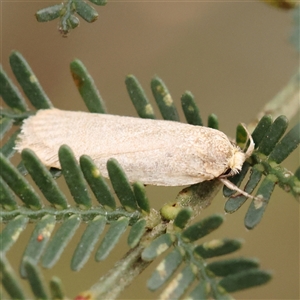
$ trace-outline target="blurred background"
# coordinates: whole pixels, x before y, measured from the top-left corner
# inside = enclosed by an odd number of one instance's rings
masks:
[[[28,61],[55,107],[68,110],[87,110],[72,80],[69,69],[70,62],[76,58],[83,62],[93,77],[107,106],[109,113],[136,116],[125,87],[124,81],[127,74],[135,74],[151,99],[150,80],[155,75],[160,76],[167,85],[176,104],[180,108],[180,97],[185,90],[192,91],[205,121],[210,113],[218,114],[221,130],[230,136],[235,136],[235,126],[240,122],[248,123],[253,120],[260,109],[284,87],[299,65],[299,56],[289,41],[293,24],[291,12],[282,11],[260,2],[217,2],[109,1],[105,7],[96,7],[100,17],[94,24],[88,24],[82,20],[79,27],[66,38],[61,37],[57,29],[57,20],[46,23],[38,23],[33,15],[37,10],[59,2],[29,1],[1,1],[1,64],[9,76],[13,77],[9,64],[9,56],[12,50],[19,50]],[[206,239],[224,237],[245,239],[245,246],[235,255],[259,257],[262,268],[274,271],[274,279],[264,286],[233,294],[236,299],[299,299],[299,203],[291,196],[276,188],[261,224],[252,231],[247,231],[242,224],[248,203],[233,215],[227,215],[225,224]],[[60,276],[64,283],[67,295],[71,297],[88,288],[103,274],[112,267],[115,260],[123,256],[127,248],[125,236],[122,240],[124,245],[116,248],[105,263],[94,263],[92,257],[80,273],[70,271],[70,257],[80,236],[77,232],[56,267],[43,273],[48,280],[54,275]],[[157,263],[155,262],[123,294],[121,299],[155,299],[159,293],[147,292],[146,282]],[[160,208],[162,204],[175,198],[181,188],[147,187],[148,196],[155,208]],[[10,252],[10,261],[18,268],[24,246],[28,240],[33,227],[29,226]],[[213,213],[224,213],[224,198],[220,192],[211,205],[198,219]],[[282,164],[293,172],[299,164],[299,149]],[[299,118],[291,120],[292,127]]]

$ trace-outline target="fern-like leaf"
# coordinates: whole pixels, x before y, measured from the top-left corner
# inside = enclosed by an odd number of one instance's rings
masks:
[[[51,280],[49,293],[38,264],[49,269],[58,261],[68,243],[76,233],[82,222],[87,222],[87,226],[75,250],[70,262],[72,269],[78,271],[84,266],[100,238],[103,238],[96,251],[95,260],[100,261],[105,259],[117,245],[127,228],[131,226],[127,241],[130,251],[115,265],[113,269],[88,290],[79,295],[92,295],[96,298],[114,298],[138,274],[165,251],[170,250],[166,257],[158,266],[148,282],[148,287],[153,290],[163,287],[161,298],[178,299],[187,294],[192,300],[201,295],[205,298],[225,299],[231,297],[228,293],[264,283],[271,278],[270,273],[258,269],[258,263],[254,260],[242,258],[209,262],[210,258],[233,252],[241,248],[241,241],[236,239],[223,239],[197,244],[200,239],[218,228],[225,220],[219,215],[214,215],[190,225],[191,220],[208,205],[222,183],[217,179],[191,186],[182,190],[175,200],[163,206],[160,212],[151,208],[142,183],[129,184],[126,174],[116,160],[112,159],[107,162],[107,168],[114,192],[119,200],[117,204],[113,193],[90,157],[83,155],[78,163],[68,145],[61,145],[59,152],[59,160],[62,170],[47,170],[32,150],[26,149],[21,154],[23,163],[16,168],[10,161],[14,153],[15,141],[19,132],[15,130],[1,148],[0,159],[1,166],[0,199],[2,207],[0,217],[7,224],[1,234],[0,241],[2,283],[11,298],[23,299],[27,297],[23,291],[19,280],[12,269],[5,255],[17,240],[19,235],[26,227],[29,221],[35,221],[34,230],[24,252],[20,268],[21,276],[28,279],[35,297],[46,298],[55,295],[61,300],[64,296],[61,281],[56,278]],[[253,133],[256,149],[252,155],[245,163],[241,172],[231,180],[239,186],[249,171],[251,175],[244,189],[250,194],[258,185],[257,197],[252,203],[245,217],[246,227],[253,228],[261,219],[276,183],[295,196],[299,195],[299,169],[287,179],[288,171],[279,165],[299,144],[299,124],[284,135],[287,125],[286,117],[280,117],[273,122],[269,116],[262,118]],[[0,85],[5,88],[1,95],[10,109],[1,110],[1,133],[3,137],[14,125],[18,126],[22,120],[32,114],[23,100],[20,93],[1,68]],[[18,81],[26,95],[37,109],[53,107],[25,60],[17,51],[11,54],[11,64]],[[71,63],[72,77],[89,110],[95,112],[105,112],[105,106],[91,77],[81,62],[77,60]],[[179,122],[178,114],[166,85],[156,76],[151,83],[153,95],[164,118]],[[129,95],[140,116],[146,118],[155,118],[152,107],[137,79],[131,75],[126,78],[126,84]],[[202,127],[202,119],[192,94],[186,91],[182,97],[182,107],[188,123]],[[229,199],[224,209],[231,212],[238,209],[246,199],[225,188],[224,192]],[[66,198],[55,181],[55,177],[63,175],[74,201]],[[236,141],[242,147],[247,147],[247,136],[242,127],[238,126]],[[20,174],[26,170],[46,199],[41,198],[37,190]],[[208,125],[213,128],[220,127],[216,115],[209,115]],[[93,192],[98,203],[94,205],[89,189]],[[24,206],[19,206],[17,197],[23,202]],[[103,234],[106,223],[110,228]],[[56,227],[55,235],[51,234]]]
[[[79,19],[75,15],[76,13],[84,20],[89,23],[96,21],[98,17],[97,11],[90,5],[86,2],[82,0],[68,0],[62,3],[50,6],[39,10],[35,15],[38,22],[47,22],[59,18],[59,31],[62,33],[63,37],[66,37],[70,31],[70,30],[75,28],[80,24]],[[88,0],[94,4],[102,6],[106,4],[108,0]]]

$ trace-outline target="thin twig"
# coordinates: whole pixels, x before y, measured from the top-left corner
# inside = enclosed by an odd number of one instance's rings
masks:
[[[274,120],[280,115],[284,115],[290,120],[299,113],[300,105],[300,68],[297,73],[292,77],[284,88],[270,101],[265,105],[257,115],[255,119],[247,126],[250,132],[252,132],[256,126],[258,122],[263,116],[267,114],[271,115]]]

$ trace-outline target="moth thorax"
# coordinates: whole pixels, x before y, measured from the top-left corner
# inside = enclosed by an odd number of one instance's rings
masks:
[[[232,156],[230,159],[229,163],[229,167],[231,170],[230,174],[234,175],[240,172],[242,168],[242,166],[246,158],[245,153],[241,151],[241,149],[237,147],[238,148],[235,148]]]

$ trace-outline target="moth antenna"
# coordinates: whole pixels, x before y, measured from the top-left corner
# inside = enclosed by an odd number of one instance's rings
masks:
[[[262,199],[258,197],[253,196],[249,194],[243,190],[239,188],[234,184],[228,180],[229,179],[219,177],[218,179],[226,186],[230,189],[240,193],[241,194],[246,197],[256,200],[261,201]]]
[[[254,150],[255,144],[253,140],[252,136],[248,130],[245,124],[243,123],[241,123],[241,124],[245,130],[248,136],[248,138],[250,142],[250,143],[246,152],[245,153],[246,159],[250,157]]]

